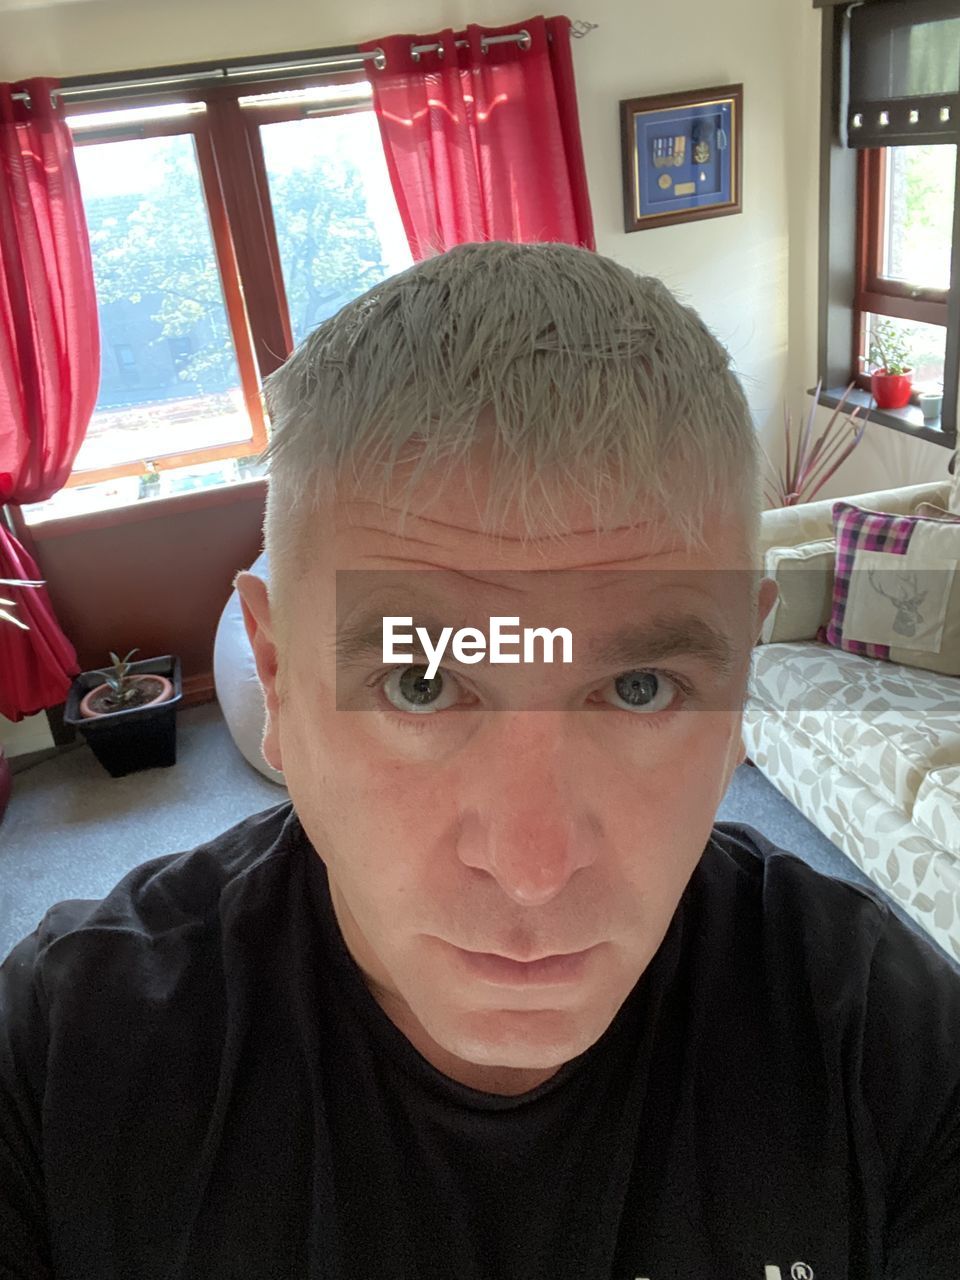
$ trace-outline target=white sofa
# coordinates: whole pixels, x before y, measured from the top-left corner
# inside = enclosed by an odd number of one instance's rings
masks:
[[[928,931],[947,952],[960,961],[960,678],[848,653],[816,641],[816,627],[829,619],[833,572],[821,551],[804,589],[815,585],[822,572],[821,614],[797,635],[781,626],[774,642],[761,642],[754,650],[743,731],[748,757],[789,800]],[[763,513],[760,551],[769,570],[769,549],[804,545],[833,538],[832,499]],[[869,509],[909,515],[921,501],[960,512],[960,484],[938,483],[857,495],[848,500]]]

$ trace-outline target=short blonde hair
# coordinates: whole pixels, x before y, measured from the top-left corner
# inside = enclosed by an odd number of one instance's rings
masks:
[[[483,528],[493,532],[509,510],[519,511],[528,527],[563,534],[560,495],[587,498],[599,529],[623,522],[624,514],[655,511],[692,546],[704,545],[703,514],[723,510],[743,512],[749,546],[754,547],[760,512],[760,453],[748,407],[726,351],[692,309],[680,303],[658,278],[643,277],[596,253],[562,244],[490,243],[462,245],[384,281],[319,325],[265,384],[273,435],[265,455],[271,467],[264,541],[270,558],[271,599],[279,613],[308,557],[310,513],[318,508],[321,493],[347,480],[373,500],[386,500],[404,463],[403,509],[422,491],[432,491],[484,441],[491,460]]]

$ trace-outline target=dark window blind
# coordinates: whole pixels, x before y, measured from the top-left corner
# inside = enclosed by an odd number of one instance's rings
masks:
[[[846,143],[856,148],[935,143],[957,143],[960,139],[960,0],[874,0],[849,7],[845,17],[842,55],[848,92],[843,106]]]

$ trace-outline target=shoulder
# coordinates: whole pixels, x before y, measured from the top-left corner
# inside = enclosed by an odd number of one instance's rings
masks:
[[[695,897],[713,901],[719,894],[743,901],[781,964],[792,951],[810,968],[858,970],[871,993],[893,995],[892,987],[899,986],[909,995],[919,972],[938,976],[936,985],[946,999],[960,992],[960,966],[946,955],[919,926],[909,927],[893,912],[881,891],[821,873],[800,857],[776,845],[755,828],[743,823],[718,822],[697,871]],[[900,957],[899,963],[889,963],[891,953]]]
[[[697,1065],[717,1079],[735,1081],[724,1110],[738,1117],[744,1094],[759,1115],[766,1104],[762,1089],[775,1081],[776,1122],[816,1169],[825,1152],[883,1224],[886,1275],[912,1280],[954,1277],[960,1249],[960,1218],[956,1211],[960,1171],[960,968],[926,935],[902,922],[879,893],[823,874],[744,823],[717,823],[686,891],[678,918],[687,967],[684,996],[699,1011]],[[767,1116],[764,1133],[772,1132],[774,1120]]]
[[[843,940],[868,952],[875,946],[877,938],[888,926],[910,932],[894,915],[880,890],[825,874],[794,853],[775,844],[754,827],[740,822],[717,822],[698,871],[715,892],[721,884],[732,882],[736,893],[749,899],[768,930],[775,930],[791,945],[832,942],[830,955]]]
[[[801,859],[778,847],[749,825],[718,822],[699,868],[702,891],[694,894],[698,913],[717,908],[720,895],[738,903],[752,942],[750,958],[783,1026],[802,1015],[816,1028],[818,1041],[846,1083],[849,1105],[860,1105],[878,1146],[893,1189],[915,1186],[925,1165],[938,1168],[955,1183],[960,1177],[960,967],[920,930],[905,925],[877,892],[822,874]]]
[[[188,851],[162,856],[136,865],[101,899],[67,899],[51,905],[34,931],[15,946],[0,966],[0,1031],[25,1020],[55,1022],[70,1007],[84,1007],[88,1015],[108,999],[121,1005],[147,992],[167,991],[204,956],[219,948],[222,935],[248,898],[261,892],[263,885],[281,875],[300,829],[289,801],[247,818],[226,831]]]

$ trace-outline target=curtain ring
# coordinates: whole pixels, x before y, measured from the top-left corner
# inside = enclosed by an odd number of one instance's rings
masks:
[[[428,45],[418,46],[411,43],[410,50],[410,54],[412,61],[419,63],[423,52],[435,52],[441,60],[444,56],[444,48],[442,42],[438,42],[435,46]]]
[[[386,68],[386,57],[382,48],[378,47],[373,51],[375,56],[374,55],[373,61],[375,69],[382,71]]]
[[[518,43],[520,48],[525,51],[531,47],[532,43],[532,39],[529,32],[525,29],[521,29],[519,33],[518,33],[521,38]]]

